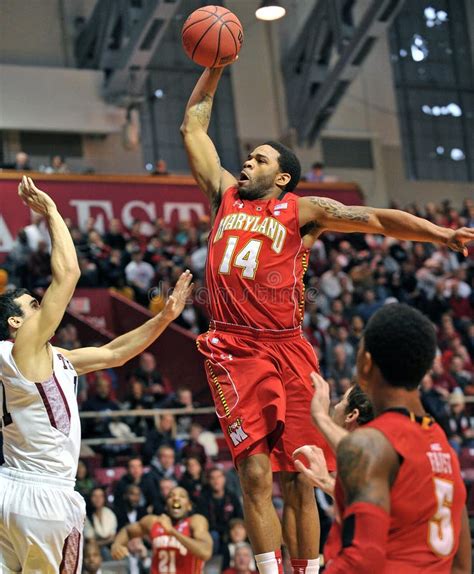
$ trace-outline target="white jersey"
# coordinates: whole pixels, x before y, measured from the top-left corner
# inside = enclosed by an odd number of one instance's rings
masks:
[[[70,362],[53,347],[53,373],[49,380],[41,382],[28,381],[20,372],[12,355],[13,343],[9,341],[0,341],[0,412],[3,432],[5,467],[34,473],[75,480],[80,448],[81,432],[78,408],[76,396],[77,374]]]

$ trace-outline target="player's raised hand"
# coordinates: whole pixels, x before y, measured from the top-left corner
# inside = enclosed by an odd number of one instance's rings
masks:
[[[329,415],[330,401],[330,390],[329,385],[321,376],[314,372],[311,374],[311,378],[315,392],[311,404],[311,413],[314,423],[318,426],[318,419]]]
[[[23,202],[31,209],[37,213],[46,216],[52,211],[56,209],[56,205],[50,196],[36,187],[32,179],[24,175],[18,187],[18,193]]]
[[[176,319],[181,314],[190,295],[193,287],[192,282],[192,276],[191,271],[187,270],[181,274],[172,293],[166,302],[164,309],[161,312],[161,316],[165,319],[170,322]]]
[[[129,556],[129,551],[127,547],[119,543],[113,543],[111,547],[111,554],[113,559],[116,560],[121,560]]]
[[[463,227],[452,231],[451,237],[448,239],[447,246],[451,249],[455,251],[459,252],[466,256],[468,255],[468,249],[467,245],[474,242],[474,229],[472,228]]]
[[[292,455],[296,470],[300,472],[306,482],[312,486],[319,488],[326,492],[332,493],[334,483],[334,479],[329,474],[324,454],[321,448],[311,445],[304,445],[294,451]],[[307,466],[297,457],[304,457],[309,465]]]

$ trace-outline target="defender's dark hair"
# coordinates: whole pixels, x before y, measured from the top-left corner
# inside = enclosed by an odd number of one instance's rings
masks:
[[[347,399],[347,406],[345,410],[345,414],[350,414],[353,410],[358,409],[359,415],[357,420],[358,424],[362,425],[373,420],[374,416],[372,405],[367,395],[362,390],[358,384],[355,384],[349,393]]]
[[[268,141],[263,145],[268,145],[280,153],[278,160],[281,172],[290,174],[291,178],[289,183],[285,186],[284,190],[287,192],[293,191],[296,187],[300,180],[301,174],[301,165],[296,155],[291,149],[280,143],[275,141]]]
[[[436,336],[434,328],[429,319],[417,310],[405,304],[388,304],[383,307],[372,316],[367,325],[364,334],[364,341],[365,349],[371,353],[374,362],[380,370],[386,382],[393,386],[413,390],[417,388],[427,371],[431,368],[436,352]]]
[[[6,340],[10,338],[10,334],[8,320],[11,317],[23,317],[24,314],[19,304],[15,300],[25,294],[30,294],[28,290],[20,288],[20,289],[11,290],[0,296],[0,340]]]

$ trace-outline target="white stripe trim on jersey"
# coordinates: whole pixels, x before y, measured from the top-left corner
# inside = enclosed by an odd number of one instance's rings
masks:
[[[303,240],[301,237],[300,245],[299,249],[294,259],[293,274],[294,278],[293,291],[294,302],[295,301],[293,317],[294,317],[293,321],[296,322],[296,326],[294,323],[294,327],[298,327],[298,322],[297,324],[296,319],[297,311],[299,307],[299,303],[296,297],[296,292],[295,294],[297,280],[296,273],[296,261],[300,253],[303,246]]]

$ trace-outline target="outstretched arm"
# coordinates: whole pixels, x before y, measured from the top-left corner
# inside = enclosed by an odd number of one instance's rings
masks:
[[[467,244],[474,241],[474,229],[464,228],[454,230],[438,226],[422,218],[417,217],[402,211],[393,209],[381,209],[362,206],[347,206],[337,201],[328,198],[314,197],[300,198],[300,222],[301,226],[311,222],[316,226],[315,235],[327,230],[346,232],[374,233],[390,236],[402,240],[439,243],[447,245],[449,248],[467,255]]]
[[[31,178],[24,176],[18,188],[20,197],[29,208],[45,217],[51,238],[52,244],[51,263],[52,281],[44,295],[38,312],[33,314],[17,331],[13,353],[16,360],[20,356],[21,370],[26,374],[30,366],[23,363],[29,357],[35,362],[37,352],[45,348],[46,343],[50,340],[63,317],[66,308],[72,296],[80,276],[80,272],[75,247],[68,229],[57,209],[53,200],[45,193],[36,187]],[[23,353],[23,349],[27,349],[29,353]]]
[[[343,548],[337,557],[330,562],[325,572],[329,574],[362,574],[368,572],[382,572],[385,562],[386,546],[390,522],[390,489],[396,477],[399,467],[398,455],[384,436],[376,429],[361,429],[355,431],[342,440],[338,448],[337,455],[338,474],[344,490],[346,506],[342,526]]]
[[[192,289],[191,281],[192,276],[188,269],[180,277],[172,294],[167,301],[163,310],[157,315],[139,327],[120,336],[104,346],[77,349],[69,351],[61,349],[61,351],[73,365],[78,374],[83,374],[93,371],[120,366],[143,351],[160,336],[167,326],[181,314]]]
[[[200,188],[209,198],[214,208],[219,204],[221,193],[227,188],[236,184],[236,180],[231,174],[221,167],[221,162],[214,145],[207,133],[210,121],[214,96],[224,68],[205,69],[192,93],[187,105],[181,131],[192,172]]]

